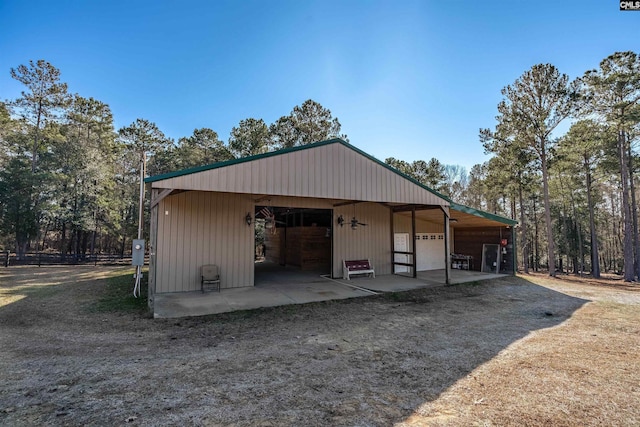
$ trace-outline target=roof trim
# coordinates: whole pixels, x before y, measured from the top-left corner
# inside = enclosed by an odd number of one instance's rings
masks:
[[[514,226],[519,223],[514,220],[490,213],[473,208],[453,202],[449,199],[450,205],[450,209],[473,215],[505,224],[512,226]]]
[[[207,165],[190,168],[145,178],[144,183],[150,183],[201,172],[225,167],[270,157],[332,144],[337,143],[342,145],[371,160],[405,179],[439,197],[447,202],[452,203],[450,199],[446,196],[421,183],[413,178],[405,174],[354,146],[339,138],[327,140],[301,146],[292,147],[260,154]]]

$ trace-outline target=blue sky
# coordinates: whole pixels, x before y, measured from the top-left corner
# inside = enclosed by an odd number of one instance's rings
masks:
[[[243,1],[34,1],[0,0],[0,100],[17,98],[22,87],[10,77],[9,69],[32,60],[45,59],[59,68],[71,91],[110,104],[117,127],[125,126],[139,117],[154,121],[165,134],[176,139],[204,126],[214,129],[225,142],[232,127],[247,117],[263,118],[269,124],[310,97],[331,110],[354,145],[382,160],[390,156],[409,161],[434,157],[446,164],[458,164],[468,168],[487,159],[478,138],[478,128],[494,126],[501,89],[536,63],[552,63],[573,79],[596,67],[603,58],[617,51],[640,50],[640,12],[621,12],[616,0],[554,1]]]

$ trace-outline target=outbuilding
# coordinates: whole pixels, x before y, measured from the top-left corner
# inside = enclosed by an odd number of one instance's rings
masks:
[[[513,273],[515,247],[513,229],[515,221],[460,205],[340,139],[333,139],[312,144],[150,177],[145,180],[151,187],[151,213],[149,287],[149,304],[152,309],[155,294],[200,291],[200,266],[214,264],[220,268],[222,289],[254,286],[259,270],[256,259],[284,268],[293,268],[339,278],[343,277],[343,262],[349,260],[368,260],[375,268],[376,276],[399,274],[415,277],[418,271],[442,269],[448,282],[452,268]],[[261,232],[257,243],[256,229]]]

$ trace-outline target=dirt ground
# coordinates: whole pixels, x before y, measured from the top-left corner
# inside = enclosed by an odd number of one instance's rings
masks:
[[[75,425],[332,426],[495,426],[516,425],[627,426],[640,425],[640,286],[612,280],[553,279],[537,275],[363,298],[274,308],[187,319],[154,320],[136,310],[96,311],[95,301],[108,294],[113,278],[133,271],[122,267],[18,267],[0,270],[0,425]]]

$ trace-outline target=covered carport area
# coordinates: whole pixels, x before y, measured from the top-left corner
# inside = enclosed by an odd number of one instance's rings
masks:
[[[476,273],[499,275],[515,273],[515,236],[514,227],[517,221],[462,205],[449,200],[449,207],[422,205],[401,205],[391,206],[393,270],[395,274],[416,278],[422,277],[434,278],[448,284],[462,283],[468,277],[472,280]],[[398,248],[398,239],[404,235],[407,243]]]

